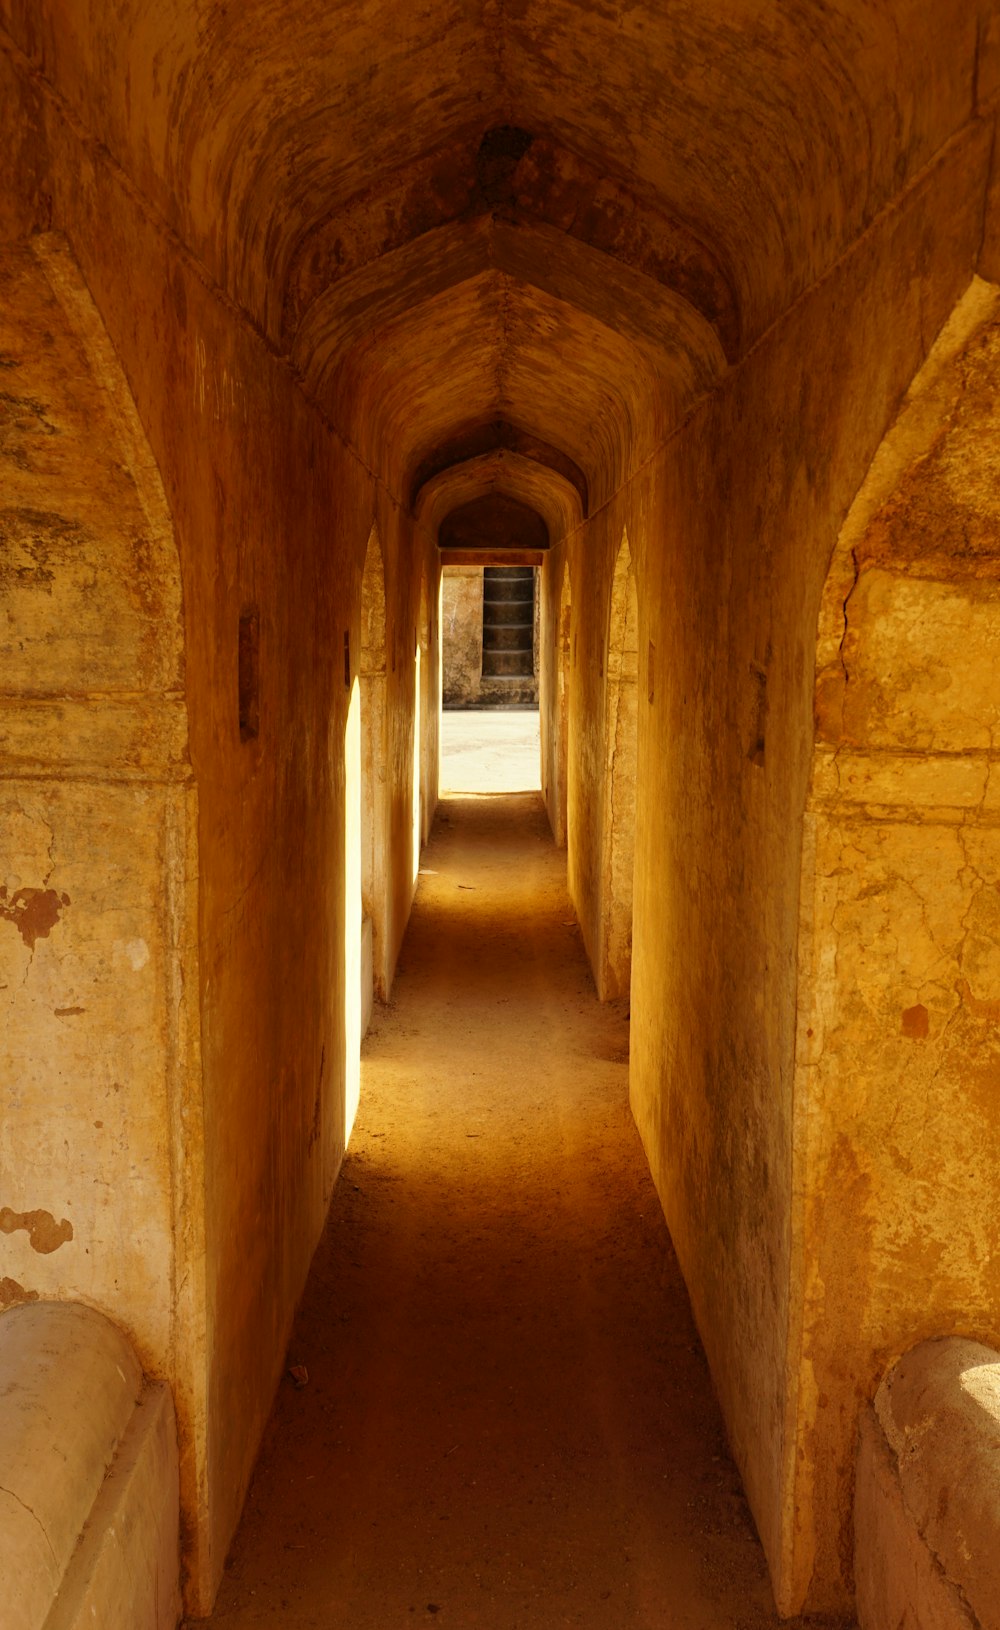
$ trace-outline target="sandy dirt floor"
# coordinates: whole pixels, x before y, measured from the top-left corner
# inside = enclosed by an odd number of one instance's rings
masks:
[[[391,1005],[378,1010],[364,1050],[362,1109],[292,1339],[288,1364],[307,1367],[308,1385],[283,1381],[213,1620],[228,1630],[283,1626],[287,1630],[399,1630],[429,1622],[471,1630],[724,1630],[760,1630],[777,1625],[761,1552],[731,1459],[675,1258],[627,1105],[628,1020],[624,1007],[598,1005],[565,889],[565,854],[553,846],[538,794],[444,800],[428,847]]]

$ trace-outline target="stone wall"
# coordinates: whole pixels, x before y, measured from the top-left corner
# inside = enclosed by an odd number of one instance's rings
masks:
[[[806,814],[802,880],[794,1140],[805,1275],[792,1325],[794,1364],[812,1378],[800,1401],[799,1433],[815,1450],[795,1478],[801,1511],[842,1509],[851,1496],[851,1469],[843,1454],[845,1426],[871,1399],[886,1359],[925,1337],[974,1332],[995,1340],[1000,1306],[1000,1144],[993,1105],[1000,1064],[1000,805],[998,795],[1000,712],[994,655],[1000,647],[1000,506],[997,479],[1000,290],[976,283],[952,318],[882,446],[838,540],[820,611],[816,693],[817,735]],[[823,1555],[818,1515],[803,1536],[814,1554]]]
[[[393,596],[387,613],[384,740],[386,885],[381,966],[390,981],[415,886],[421,829],[432,817],[437,787],[436,610],[422,585],[437,573],[431,544],[311,405],[295,377],[44,84],[6,50],[0,53],[1,115],[29,130],[0,223],[12,235],[30,225],[41,187],[104,328],[165,493],[168,527],[153,535],[136,492],[135,462],[106,406],[108,394],[24,245],[5,243],[12,353],[27,384],[11,461],[38,521],[17,543],[15,579],[5,581],[13,653],[31,622],[27,599],[49,623],[23,683],[9,664],[7,770],[30,772],[29,796],[11,789],[21,815],[5,824],[8,984],[25,1017],[8,1028],[20,1084],[17,1114],[4,1115],[5,1295],[89,1298],[126,1327],[149,1374],[169,1381],[177,1404],[188,1610],[210,1606],[283,1365],[287,1338],[339,1167],[356,1099],[361,916],[360,737],[351,715],[362,651],[361,582],[367,542],[376,523]],[[240,652],[243,625],[256,628],[255,725],[244,729]],[[70,470],[74,437],[80,454],[64,512],[48,468],[55,456]],[[47,334],[62,371],[63,402],[45,383]],[[27,266],[33,306],[20,310],[16,279]],[[57,690],[50,708],[39,673]],[[169,543],[174,575],[159,565]]]
[[[482,677],[483,617],[483,568],[475,566],[446,566],[442,570],[441,630],[443,687],[442,694],[444,706],[465,707],[477,705]]]
[[[986,1116],[995,1067],[993,867],[986,680],[993,630],[992,564],[966,505],[937,502],[972,479],[972,459],[932,461],[937,497],[914,481],[903,512],[912,553],[871,548],[846,586],[839,560],[822,630],[836,629],[854,690],[814,727],[816,634],[831,555],[879,443],[977,264],[998,275],[993,115],[999,75],[995,7],[952,0],[906,9],[790,0],[750,30],[725,6],[637,7],[625,26],[607,7],[510,8],[502,44],[477,8],[410,9],[370,0],[346,33],[322,5],[237,7],[0,0],[0,122],[8,164],[0,218],[12,316],[3,428],[13,495],[5,685],[10,859],[3,900],[18,1103],[3,1123],[8,1297],[82,1296],[115,1313],[177,1401],[189,1608],[209,1605],[241,1506],[356,1103],[362,898],[380,896],[382,981],[388,990],[436,797],[439,664],[437,519],[496,484],[536,509],[553,541],[542,570],[545,785],[597,983],[607,992],[627,863],[614,864],[619,710],[610,704],[615,561],[627,534],[635,578],[635,756],[631,1097],[784,1612],[851,1603],[850,1474],[860,1395],[922,1319],[995,1318],[995,1240],[975,1208],[997,1189]],[[51,230],[63,234],[116,358],[105,370],[58,292]],[[375,527],[385,584],[384,663],[366,667],[362,578]],[[381,761],[382,885],[365,838],[364,766]],[[151,528],[139,481],[147,453],[156,464],[165,517]],[[142,435],[109,412],[112,372],[135,407]],[[364,683],[376,678],[384,729],[366,737]],[[940,533],[969,569],[961,582],[927,545]],[[951,705],[960,674],[978,710]]]
[[[609,819],[607,669],[612,575],[624,531],[632,545],[638,600],[638,745],[631,1004],[631,1097],[783,1611],[847,1610],[852,1598],[850,1468],[858,1414],[858,1384],[879,1362],[872,1330],[846,1360],[839,1333],[856,1329],[857,1271],[830,1275],[828,1258],[804,1253],[800,1205],[810,1181],[826,1238],[836,1238],[835,1214],[865,1224],[842,1116],[820,1117],[847,1164],[809,1180],[797,1160],[803,1132],[794,1119],[802,815],[808,793],[813,741],[813,652],[824,581],[844,515],[936,334],[973,276],[980,242],[980,206],[989,160],[982,129],[973,127],[878,221],[836,271],[782,320],[611,504],[549,553],[543,571],[543,715],[549,797],[559,785],[559,663],[556,650],[564,567],[573,583],[568,720],[569,885],[599,983],[610,879],[603,860]],[[806,1298],[825,1283],[843,1285],[847,1303],[825,1307],[830,1357],[821,1389],[794,1333]]]
[[[50,235],[0,252],[0,357],[2,361],[0,559],[3,775],[0,781],[0,974],[4,1015],[4,1111],[0,1128],[0,1231],[3,1241],[0,1305],[71,1295],[102,1307],[129,1332],[147,1369],[170,1379],[189,1414],[204,1403],[203,1177],[197,973],[197,797],[190,763],[179,558],[161,483],[107,334],[65,245]]]

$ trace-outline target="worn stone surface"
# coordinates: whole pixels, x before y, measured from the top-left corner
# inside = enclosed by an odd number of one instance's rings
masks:
[[[6,311],[29,370],[45,333],[76,391],[81,441],[62,512],[49,468],[12,464],[17,482],[37,487],[32,510],[91,520],[98,608],[88,613],[84,555],[50,555],[68,562],[52,597],[43,578],[7,580],[12,689],[3,702],[10,815],[4,826],[8,920],[0,919],[16,1021],[4,1033],[19,1099],[3,1123],[4,1204],[16,1215],[45,1211],[73,1223],[74,1238],[49,1255],[33,1252],[25,1229],[4,1236],[4,1275],[21,1295],[83,1295],[122,1319],[149,1371],[170,1381],[178,1405],[188,1605],[208,1606],[283,1362],[286,1337],[345,1144],[356,1094],[361,910],[346,911],[346,877],[361,875],[361,823],[347,821],[349,707],[362,655],[361,583],[365,549],[376,518],[389,576],[412,541],[412,523],[377,492],[254,334],[208,289],[101,157],[64,195],[64,215],[126,371],[173,509],[173,530],[154,534],[131,492],[144,438],[124,445],[58,312],[28,319],[11,296]],[[384,751],[386,884],[381,954],[390,978],[416,878],[415,845],[433,810],[436,769],[432,603],[408,577],[387,618]],[[238,628],[248,607],[260,621],[259,733],[241,740],[238,705]],[[25,943],[24,888],[68,895],[47,933]],[[50,108],[53,143],[66,143],[65,175],[80,174],[73,131]],[[34,413],[13,428],[24,437],[54,442]],[[329,492],[339,494],[337,551],[331,559]],[[96,424],[110,475],[92,453]],[[117,550],[121,594],[111,598]],[[38,265],[18,249],[8,263]],[[14,564],[32,566],[19,542]],[[33,581],[38,614],[25,605]]]
[[[179,1567],[179,1492],[176,1422],[168,1386],[148,1384],[139,1400],[94,1505],[48,1618],[45,1630],[93,1630],[94,1625],[138,1630],[175,1630],[181,1611]]]
[[[183,1402],[185,1444],[193,1447],[193,1420],[204,1399],[200,1095],[197,1068],[197,950],[194,939],[196,806],[188,761],[180,593],[176,547],[164,495],[118,365],[96,312],[64,247],[47,237],[5,254],[2,261],[0,434],[3,498],[0,514],[0,642],[4,680],[0,705],[3,775],[0,785],[0,996],[4,1009],[3,1115],[0,1119],[0,1232],[3,1254],[3,1305],[78,1296],[111,1314],[129,1331],[147,1368],[171,1380]]]
[[[0,449],[13,497],[5,525],[4,742],[15,858],[0,903],[19,1101],[4,1123],[4,1216],[4,1296],[85,1295],[116,1312],[178,1400],[189,1606],[207,1608],[232,1534],[355,1107],[362,905],[372,903],[374,979],[389,987],[436,798],[440,662],[438,525],[452,509],[491,494],[531,506],[550,533],[540,578],[545,785],[597,977],[614,881],[606,841],[618,728],[609,702],[612,583],[623,533],[630,539],[636,592],[635,859],[632,937],[632,1100],[783,1609],[850,1604],[850,1473],[857,1411],[889,1355],[955,1317],[990,1335],[997,1307],[982,1213],[957,1180],[993,1071],[990,666],[992,452],[970,352],[968,446],[958,424],[870,543],[845,647],[853,691],[814,649],[823,585],[840,526],[909,384],[979,261],[996,275],[995,0],[795,0],[767,12],[738,0],[656,6],[320,4],[0,0],[0,121],[9,173],[1,210],[10,350],[32,388],[4,375]],[[101,316],[144,434],[107,417],[108,384],[50,297],[58,254],[24,234],[63,233]],[[384,662],[365,669],[365,560],[376,526],[385,584]],[[152,452],[169,515],[151,528],[139,476]],[[911,1071],[930,1100],[929,1135],[906,1092],[895,1129],[889,1106]],[[937,1136],[949,1138],[946,1182],[922,1174]],[[800,1051],[823,1003],[824,1060]],[[571,636],[564,637],[565,571],[572,576]],[[829,605],[849,597],[836,559]]]
[[[609,614],[607,668],[607,717],[605,733],[607,760],[601,782],[605,805],[603,814],[604,876],[600,949],[597,955],[599,993],[603,996],[630,996],[634,873],[638,698],[638,613],[634,566],[626,533],[619,548],[612,581]]]
[[[997,1621],[1000,1605],[1000,1355],[995,1349],[960,1337],[922,1343],[900,1359],[881,1383],[875,1399],[875,1412],[896,1463],[896,1472],[908,1516],[932,1554],[941,1573],[958,1592],[972,1622],[987,1626]]]
[[[631,1003],[631,1100],[681,1261],[783,1611],[846,1610],[852,1601],[852,1470],[857,1410],[885,1355],[840,1334],[858,1329],[855,1297],[865,1294],[867,1256],[843,1273],[829,1266],[864,1213],[845,1173],[815,1169],[804,1179],[793,1142],[797,1011],[808,1009],[797,968],[802,817],[812,762],[815,626],[839,526],[931,340],[968,283],[979,243],[974,211],[958,208],[947,258],[926,260],[927,222],[952,208],[984,161],[977,133],[949,153],[912,194],[745,362],[617,501],[551,553],[542,569],[543,624],[558,628],[562,568],[568,557],[573,585],[568,748],[569,879],[586,942],[596,948],[608,896],[602,846],[608,621],[614,560],[626,529],[635,563],[638,610],[637,796]],[[816,1311],[833,1369],[819,1389],[789,1319],[824,1284],[844,1286],[845,1301]],[[549,785],[557,785],[556,663],[543,663]],[[817,1206],[817,1236],[834,1240],[821,1263],[803,1252],[802,1195],[808,1191]],[[925,1335],[941,1311],[924,1262],[913,1278],[914,1294],[927,1302]],[[813,1436],[815,1402],[823,1396],[824,1436]],[[847,1111],[830,1108],[826,1123],[834,1137]],[[987,1225],[974,1207],[964,1227],[975,1234]],[[841,337],[834,360],[825,339],[834,323]],[[939,1199],[941,1216],[959,1202],[955,1190]]]
[[[174,1630],[180,1608],[178,1541],[178,1460],[176,1426],[169,1391],[164,1385],[144,1388],[142,1372],[123,1333],[90,1307],[49,1301],[13,1309],[0,1318],[0,1565],[5,1583],[4,1622],[12,1630],[76,1630],[96,1624],[145,1630]]]
[[[493,678],[483,673],[483,567],[474,565],[452,566],[445,554],[441,575],[441,618],[442,701],[445,707],[478,707],[531,706],[538,700],[538,678],[526,678],[518,682]],[[536,588],[533,658],[536,677],[539,661],[540,608]],[[506,555],[499,555],[496,561],[506,561]]]
[[[482,675],[483,619],[483,568],[474,566],[457,567],[446,565],[442,573],[441,605],[443,698],[444,705],[474,705],[478,699]]]
[[[817,681],[818,730],[803,863],[796,1151],[805,1271],[792,1325],[807,1385],[800,1389],[797,1430],[804,1449],[796,1487],[844,1507],[852,1470],[834,1449],[890,1356],[923,1337],[970,1329],[992,1334],[1000,1304],[1000,1230],[993,1201],[1000,1163],[992,1104],[1000,1058],[995,1020],[1000,974],[1000,869],[995,790],[996,708],[993,655],[1000,640],[1000,529],[995,501],[997,291],[980,285],[970,291],[928,363],[875,463],[838,541],[820,615]],[[802,1517],[803,1543],[814,1556],[823,1543],[819,1525]]]
[[[0,1528],[4,1577],[9,1587],[22,1586],[23,1596],[13,1598],[18,1625],[41,1623],[63,1576],[118,1445],[125,1432],[142,1388],[142,1371],[122,1332],[90,1308],[45,1301],[8,1310],[0,1319],[0,1493],[5,1509]]]
[[[1000,1449],[1000,1356],[994,1349],[963,1338],[926,1341],[904,1355],[881,1382],[873,1407],[863,1410],[856,1498],[858,1612],[862,1630],[878,1630],[905,1622],[920,1630],[976,1630],[996,1624],[1000,1599],[1000,1542],[1000,1480],[996,1471]]]

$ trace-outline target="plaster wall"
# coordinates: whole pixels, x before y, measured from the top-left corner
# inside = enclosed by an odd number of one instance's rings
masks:
[[[568,809],[570,887],[596,976],[608,880],[602,869],[602,784],[607,768],[606,643],[613,565],[624,529],[633,548],[638,596],[637,806],[631,1021],[632,1104],[680,1259],[783,1611],[845,1609],[851,1601],[849,1486],[804,1488],[795,1466],[816,1457],[799,1389],[811,1362],[797,1350],[792,1330],[808,1269],[798,1252],[793,1173],[793,1115],[800,839],[812,754],[812,653],[823,582],[841,522],[910,381],[976,267],[989,133],[973,127],[761,342],[636,478],[568,540],[573,586]],[[829,1401],[824,1463],[850,1468],[857,1420],[854,1395],[843,1388]],[[546,628],[554,628],[558,555],[553,555],[545,585]],[[553,653],[545,654],[551,707]]]
[[[564,594],[568,581],[568,544],[564,541],[547,553],[538,574],[536,599],[539,625],[538,663],[541,789],[553,835],[558,844],[566,844],[566,772],[569,744],[569,715],[570,609]]]
[[[995,1115],[1000,977],[1000,839],[998,835],[996,654],[1000,646],[1000,506],[997,501],[997,385],[1000,378],[1000,292],[978,282],[958,307],[881,448],[838,542],[820,613],[816,693],[817,738],[806,818],[802,881],[795,1141],[802,1261],[801,1307],[793,1324],[793,1360],[801,1377],[797,1436],[804,1449],[795,1480],[803,1553],[819,1559],[830,1540],[816,1514],[842,1506],[851,1489],[851,1470],[838,1449],[890,1362],[926,1337],[973,1333],[995,1345],[1000,1334],[1000,1228],[994,1203],[1000,1178],[1000,1142]]]
[[[634,845],[637,767],[638,651],[638,613],[633,562],[626,533],[619,548],[612,582],[608,634],[605,738],[607,757],[602,783],[603,803],[603,891],[599,977],[599,994],[627,998],[630,990],[633,901]]]
[[[386,1001],[392,976],[387,939],[392,868],[389,862],[387,819],[389,721],[386,708],[387,675],[385,567],[377,530],[373,525],[366,550],[361,589],[361,646],[358,694],[360,741],[360,869],[359,886],[362,914],[362,1036],[367,1030],[373,996]]]
[[[414,528],[409,533],[407,553],[402,558],[412,560],[419,575],[415,640],[420,653],[417,665],[420,687],[419,712],[414,716],[410,699],[402,704],[400,720],[414,742],[415,765],[419,789],[420,822],[411,847],[413,885],[406,902],[406,911],[401,918],[400,943],[406,922],[418,872],[420,850],[428,838],[436,811],[439,792],[440,733],[442,662],[440,568],[435,547]]]
[[[4,674],[0,703],[0,981],[3,1003],[3,1113],[0,1119],[0,1305],[76,1297],[109,1313],[129,1332],[146,1367],[173,1382],[186,1414],[186,1449],[205,1402],[202,1173],[197,972],[197,800],[189,761],[180,576],[176,544],[160,480],[102,323],[62,242],[50,236],[0,248],[0,348],[4,385],[0,406],[0,665]]]
[[[478,697],[482,676],[483,625],[483,568],[479,566],[444,566],[442,573],[442,601],[443,701],[446,706],[474,705]]]
[[[177,686],[181,649],[190,744],[145,719],[131,737],[183,764],[172,791],[136,790],[117,770],[96,814],[93,788],[32,785],[13,876],[69,894],[71,904],[33,955],[9,926],[16,980],[27,974],[45,1051],[24,1044],[33,1091],[3,1131],[23,1174],[7,1201],[13,1214],[52,1210],[58,1228],[74,1181],[87,1206],[73,1219],[76,1244],[41,1257],[18,1232],[13,1278],[27,1292],[91,1297],[127,1327],[148,1370],[171,1381],[178,1401],[188,1609],[210,1606],[284,1359],[287,1336],[343,1152],[357,1040],[348,1027],[347,977],[357,971],[358,947],[347,945],[347,714],[361,659],[361,571],[374,520],[382,540],[387,586],[386,981],[391,978],[416,879],[410,791],[415,759],[426,783],[425,820],[436,789],[436,632],[424,606],[430,662],[416,663],[421,577],[431,570],[429,546],[305,396],[293,376],[51,94],[4,56],[5,105],[36,125],[21,183],[67,236],[118,357],[164,485],[176,536],[173,624],[185,608],[169,674]],[[239,619],[250,610],[259,622],[259,733],[240,739],[238,670]],[[92,1042],[61,1087],[52,1081],[53,1060],[95,1023],[121,1035],[121,1058]],[[198,1115],[169,1122],[161,1112],[169,1069],[178,1070]],[[194,1006],[192,1057],[168,1042],[167,1004]],[[86,467],[101,439],[98,395],[85,399]],[[204,1269],[201,1285],[170,1260],[172,1232]],[[56,1119],[69,1090],[81,1144],[59,1138]],[[424,686],[425,751],[413,745],[416,684]],[[33,224],[27,196],[4,215],[9,231]],[[169,1336],[184,1296],[194,1301],[184,1342]],[[189,1207],[173,1150],[197,1171]],[[141,939],[149,957],[138,970],[129,947]],[[112,627],[119,607],[102,605],[100,626]],[[61,1018],[53,1009],[80,1005],[93,1013]],[[183,890],[198,878],[197,918]],[[135,1102],[109,1096],[120,1077]],[[80,726],[105,739],[98,713]],[[60,1197],[38,1189],[43,1166]],[[61,728],[74,702],[60,691]],[[164,886],[174,866],[181,898]],[[136,997],[122,1008],[122,980]]]
[[[568,554],[573,583],[566,810],[572,895],[597,974],[607,913],[608,625],[614,559],[627,529],[637,584],[637,784],[632,1036],[632,1098],[784,1609],[846,1605],[850,1587],[843,1493],[798,1484],[797,1463],[816,1453],[807,1393],[813,1360],[797,1344],[808,1274],[792,1097],[802,828],[812,760],[813,651],[822,586],[839,526],[904,390],[996,228],[982,219],[993,131],[969,115],[997,63],[983,7],[884,8],[788,4],[763,28],[737,27],[731,7],[648,8],[628,38],[599,8],[557,7],[558,17],[512,21],[507,52],[471,11],[413,15],[382,73],[380,6],[339,38],[329,7],[303,6],[299,31],[273,6],[201,12],[116,1],[112,25],[97,8],[3,0],[20,45],[5,56],[0,118],[10,138],[6,232],[55,227],[67,234],[118,354],[162,476],[180,557],[191,766],[197,787],[198,918],[173,961],[188,999],[198,990],[203,1072],[189,1075],[204,1118],[204,1321],[204,1410],[179,1389],[191,1605],[209,1602],[279,1372],[286,1334],[344,1146],[356,1045],[348,987],[356,971],[359,738],[349,712],[358,672],[361,564],[374,521],[382,542],[387,590],[386,967],[390,978],[436,796],[439,562],[400,504],[428,459],[467,423],[527,420],[591,515],[547,561],[548,629],[557,625],[556,552]],[[508,119],[510,106],[569,144],[536,143],[552,184],[531,180],[538,153],[495,190],[485,123]],[[247,611],[259,620],[259,733],[240,739],[237,628]],[[847,1388],[827,1396],[831,1462],[848,1464],[855,1420]],[[590,210],[606,152],[633,184]],[[664,67],[683,55],[693,71],[663,98]]]

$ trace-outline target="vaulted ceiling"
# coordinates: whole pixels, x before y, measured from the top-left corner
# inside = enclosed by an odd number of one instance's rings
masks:
[[[298,371],[305,386],[402,502],[413,505],[433,477],[435,525],[448,491],[463,505],[489,490],[532,505],[553,532],[604,501],[682,414],[834,260],[968,118],[974,102],[979,0],[489,0],[0,0],[4,24],[223,288]]]

